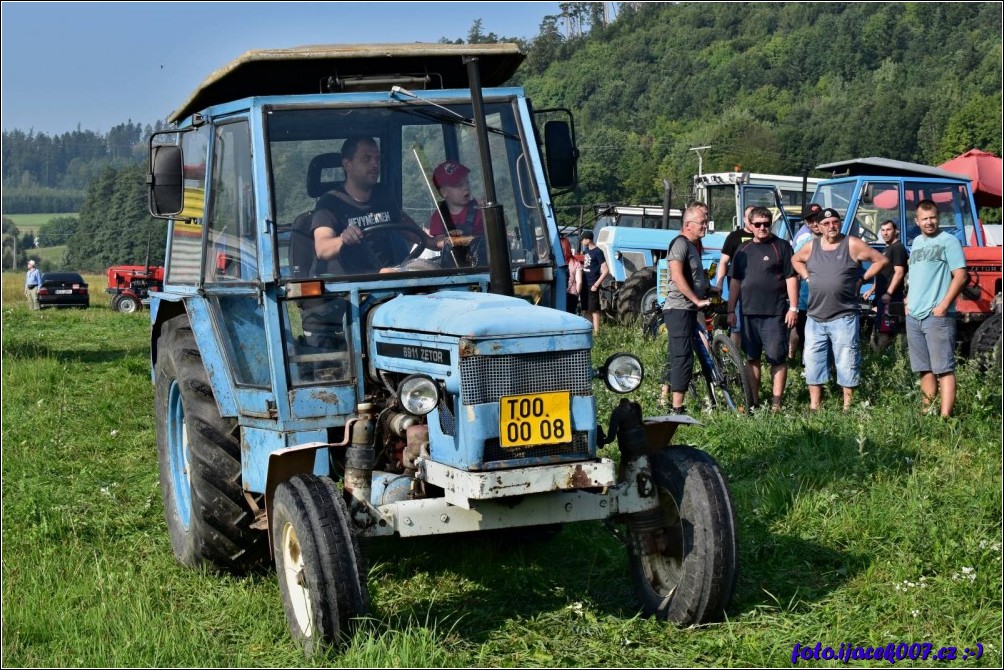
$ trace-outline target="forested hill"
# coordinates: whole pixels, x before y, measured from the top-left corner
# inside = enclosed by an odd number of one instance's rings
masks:
[[[662,177],[672,178],[675,193],[683,194],[699,164],[691,147],[711,145],[703,154],[704,172],[730,170],[737,164],[752,171],[794,174],[822,163],[860,156],[880,156],[935,165],[974,146],[1001,155],[1002,101],[1002,24],[1001,3],[624,3],[616,20],[571,40],[543,31],[534,42],[529,64],[540,63],[544,52],[555,58],[543,71],[524,73],[522,81],[538,107],[562,105],[575,111],[581,153],[579,193],[563,197],[564,203],[604,201],[659,202]]]

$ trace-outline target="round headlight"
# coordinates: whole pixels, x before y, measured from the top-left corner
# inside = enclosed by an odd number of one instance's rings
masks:
[[[602,369],[606,384],[610,390],[619,393],[627,393],[636,390],[641,384],[643,377],[643,367],[639,359],[633,355],[625,353],[617,353],[608,358]]]
[[[439,397],[438,388],[431,378],[421,375],[412,375],[407,377],[399,384],[398,393],[401,404],[407,412],[420,416],[426,415],[434,409],[438,403]]]

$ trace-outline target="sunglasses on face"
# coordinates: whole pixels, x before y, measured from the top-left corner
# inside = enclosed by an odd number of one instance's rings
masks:
[[[770,221],[754,221],[749,224],[755,228],[764,228],[770,226]]]

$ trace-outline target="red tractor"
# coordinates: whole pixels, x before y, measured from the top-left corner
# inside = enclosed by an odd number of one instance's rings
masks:
[[[162,290],[164,277],[164,268],[157,266],[120,265],[107,268],[107,276],[108,284],[105,290],[113,296],[110,305],[113,310],[125,313],[131,313],[142,309],[142,304],[149,304],[149,292]]]

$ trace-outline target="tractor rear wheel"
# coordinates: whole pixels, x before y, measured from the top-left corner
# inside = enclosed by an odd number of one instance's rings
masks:
[[[347,643],[357,618],[366,614],[369,604],[364,561],[351,525],[348,510],[341,493],[331,479],[309,474],[299,474],[280,484],[277,489],[271,515],[274,554],[282,599],[291,633],[310,656],[328,646]]]
[[[711,456],[693,447],[672,446],[651,457],[652,474],[659,500],[660,509],[628,516],[629,558],[637,596],[641,602],[644,615],[657,617],[685,626],[720,620],[732,598],[738,569],[736,525],[731,497],[724,476]]]
[[[234,573],[243,573],[262,565],[267,555],[267,533],[250,528],[256,517],[241,485],[241,457],[236,421],[221,417],[187,316],[182,315],[169,320],[163,325],[157,348],[155,395],[158,456],[162,494],[172,548],[178,560],[186,566],[197,567],[205,564]],[[262,496],[256,496],[256,504],[263,507]]]
[[[655,268],[650,267],[638,270],[627,278],[620,290],[616,293],[614,309],[618,322],[623,325],[630,325],[642,316],[644,312],[646,299],[650,302],[655,298],[656,278]]]
[[[970,348],[970,357],[976,360],[980,360],[982,365],[989,366],[993,365],[1000,370],[1002,363],[1002,316],[999,312],[987,318],[974,333]]]

